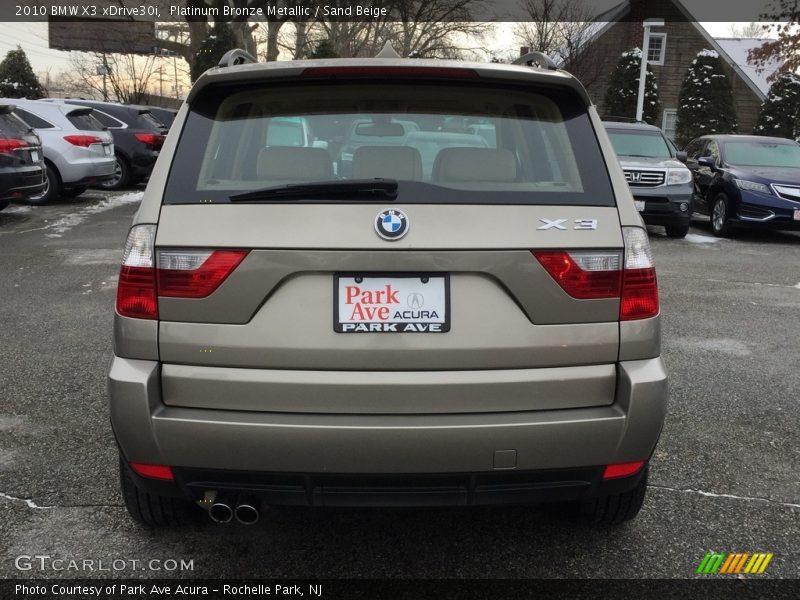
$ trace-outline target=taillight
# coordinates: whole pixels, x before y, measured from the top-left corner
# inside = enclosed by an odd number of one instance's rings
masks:
[[[555,251],[535,251],[534,255],[545,269],[570,296],[580,299],[591,299],[616,298],[620,296],[622,256],[620,252],[577,252]]]
[[[645,461],[634,461],[636,462],[621,463],[606,465],[603,475],[603,480],[613,479],[631,476],[639,472],[645,464]]]
[[[28,145],[24,140],[13,138],[0,138],[0,154],[7,154],[19,149],[27,147]]]
[[[656,316],[659,312],[659,302],[656,275],[648,236],[646,231],[637,227],[623,227],[623,234],[625,246],[625,259],[619,317],[621,321],[639,320]]]
[[[131,462],[130,465],[133,471],[140,476],[145,478],[169,481],[174,481],[174,476],[170,466],[144,463]]]
[[[215,291],[248,254],[248,250],[220,250],[200,251],[178,250],[159,250],[157,254],[157,283],[159,296],[183,298],[203,298]]]
[[[79,135],[70,135],[64,136],[64,139],[71,144],[76,146],[88,148],[90,145],[102,143],[102,139],[96,136],[90,135]]]
[[[619,320],[625,321],[649,318],[658,315],[659,306],[656,276],[648,237],[644,230],[636,227],[623,227],[624,252],[612,251],[533,251],[534,256],[565,292],[576,299],[593,299],[620,298]]]
[[[139,225],[133,227],[128,234],[118,283],[116,307],[118,313],[123,316],[144,319],[158,319],[158,313],[154,252],[154,244],[156,229],[156,225]]]
[[[137,140],[143,143],[152,149],[156,150],[161,148],[164,142],[165,136],[159,134],[147,133],[135,133],[134,135]]]

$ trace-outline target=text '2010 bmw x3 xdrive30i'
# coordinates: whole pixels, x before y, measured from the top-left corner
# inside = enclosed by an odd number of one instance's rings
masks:
[[[109,376],[111,420],[119,447],[123,495],[132,517],[148,526],[171,525],[204,507],[214,521],[252,523],[267,505],[476,505],[549,501],[569,502],[591,520],[614,523],[633,518],[642,506],[649,460],[663,425],[667,380],[660,356],[659,300],[648,238],[602,123],[581,84],[566,72],[536,67],[402,59],[337,59],[236,65],[212,69],[197,81],[167,138],[126,242],[116,304],[114,357]],[[349,145],[348,173],[339,171],[341,149],[355,122],[360,146]],[[303,122],[308,136],[271,135],[271,126]],[[429,169],[422,160],[436,151]]]

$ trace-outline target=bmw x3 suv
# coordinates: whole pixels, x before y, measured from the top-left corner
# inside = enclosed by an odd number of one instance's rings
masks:
[[[574,77],[554,68],[388,58],[317,60],[231,65],[228,58],[197,80],[167,137],[126,241],[116,300],[114,355],[109,377],[111,423],[119,446],[122,493],[130,515],[145,526],[168,526],[206,513],[216,522],[254,523],[268,505],[359,506],[424,506],[559,502],[592,521],[618,523],[636,516],[645,496],[649,461],[662,429],[667,400],[666,373],[660,357],[660,310],[655,272],[648,238],[612,146],[586,91]],[[322,147],[268,144],[272,125],[302,118]],[[443,131],[443,123],[461,117],[493,130],[479,147]],[[436,155],[428,172],[420,151],[399,134],[397,125],[410,123],[436,140]],[[344,148],[351,168],[341,171],[341,141],[354,126],[367,133]]]
[[[675,149],[659,128],[645,123],[637,122],[633,123],[606,121],[605,126],[634,197],[634,203],[646,224],[664,226],[667,236],[671,238],[684,238],[689,232],[693,190],[691,171],[685,166],[686,154]]]

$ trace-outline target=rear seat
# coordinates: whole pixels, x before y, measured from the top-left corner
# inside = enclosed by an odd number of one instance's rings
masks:
[[[319,148],[274,146],[262,149],[259,153],[257,167],[257,177],[261,180],[268,180],[272,182],[323,181],[333,179],[332,165],[329,154],[324,150]]]
[[[495,149],[464,147],[443,148],[437,155],[433,167],[432,177],[434,181],[451,182],[512,182],[517,180],[517,167],[515,158],[512,152],[506,149]]]
[[[411,180],[418,181],[422,179],[422,160],[418,149],[406,146],[361,146],[354,151],[353,158],[353,179],[360,179],[385,178],[401,180]]]

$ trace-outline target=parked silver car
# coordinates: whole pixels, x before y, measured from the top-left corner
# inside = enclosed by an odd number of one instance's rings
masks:
[[[92,114],[92,109],[86,107],[22,99],[14,99],[7,102],[16,105],[15,113],[31,126],[41,139],[46,171],[44,192],[40,195],[31,197],[28,202],[42,204],[63,196],[72,197],[83,193],[88,186],[113,177],[115,165],[114,149],[112,136]]]

